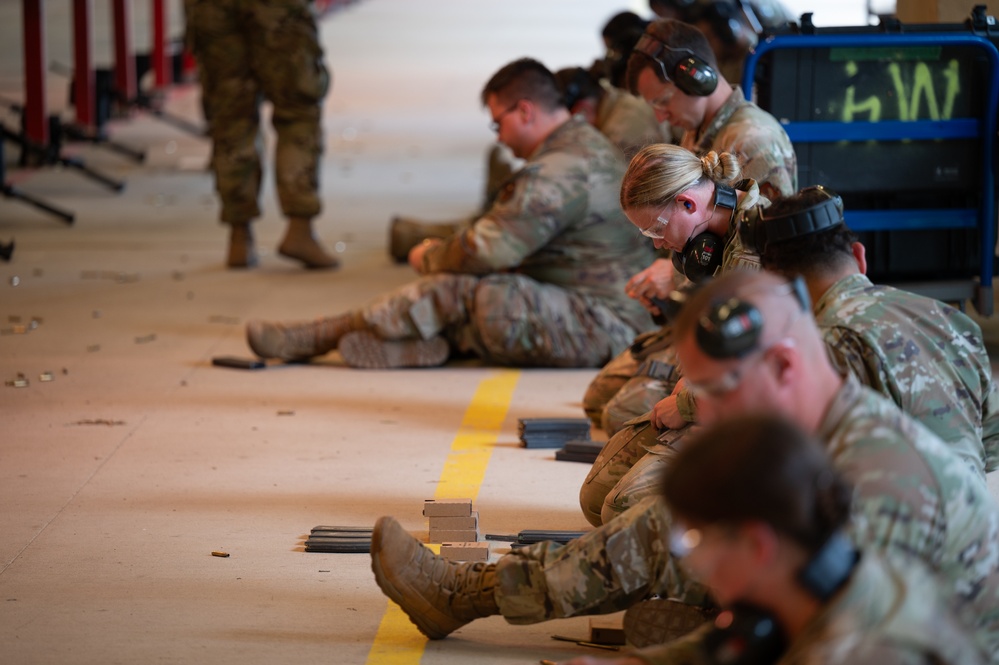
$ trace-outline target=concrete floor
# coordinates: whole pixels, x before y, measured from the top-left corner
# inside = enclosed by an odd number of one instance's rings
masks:
[[[258,233],[265,252],[259,269],[242,272],[222,269],[225,230],[216,224],[217,205],[205,167],[209,143],[141,113],[110,128],[114,140],[149,152],[142,166],[97,146],[70,146],[88,165],[128,183],[117,195],[70,170],[14,171],[9,176],[24,190],[78,213],[71,227],[13,200],[0,200],[0,242],[17,242],[12,262],[0,264],[0,379],[26,377],[26,388],[0,386],[0,663],[120,663],[153,662],[271,663],[280,660],[341,663],[528,663],[596,652],[550,639],[551,633],[586,636],[586,618],[515,628],[496,618],[479,621],[442,642],[428,643],[389,605],[374,583],[367,554],[305,554],[302,542],[316,524],[369,525],[381,514],[394,514],[411,532],[426,534],[421,502],[428,497],[473,496],[483,533],[513,533],[524,528],[583,529],[576,495],[587,466],[554,461],[552,451],[518,448],[516,419],[533,416],[580,417],[580,398],[594,371],[503,371],[471,363],[424,371],[358,372],[341,367],[335,355],[311,366],[273,366],[257,372],[213,368],[211,356],[246,353],[242,327],[247,318],[304,318],[354,307],[413,276],[408,268],[392,264],[385,253],[387,220],[397,212],[438,218],[462,215],[477,204],[489,119],[477,103],[480,86],[500,65],[528,53],[556,67],[588,62],[601,51],[596,28],[622,4],[605,0],[584,3],[367,0],[324,19],[321,32],[336,83],[325,107],[322,238],[344,261],[338,272],[304,272],[272,252],[284,228],[268,181]],[[0,94],[20,99],[17,1],[0,0]],[[52,59],[68,54],[66,3],[49,3]],[[181,117],[199,121],[197,86],[171,87],[166,108]],[[50,81],[50,106],[60,110],[62,83]],[[497,384],[514,387],[509,400],[487,392]],[[468,455],[479,455],[481,475],[454,473],[474,466]],[[478,437],[477,453],[460,452],[469,437]]]

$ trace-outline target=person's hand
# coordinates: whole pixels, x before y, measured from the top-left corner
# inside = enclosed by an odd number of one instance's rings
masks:
[[[442,240],[438,238],[427,238],[410,250],[408,257],[408,264],[418,273],[423,274],[423,259],[425,254],[430,248],[435,247],[441,244]]]
[[[670,396],[661,400],[653,407],[650,420],[651,424],[659,429],[679,429],[687,424],[686,420],[679,412],[677,405],[677,394],[681,391],[684,384],[683,378],[676,385]]]
[[[650,266],[633,276],[626,284],[625,291],[628,296],[639,301],[643,306],[653,314],[661,313],[658,307],[652,303],[651,298],[657,298],[665,300],[673,289],[674,268],[671,261],[666,259],[656,259]]]

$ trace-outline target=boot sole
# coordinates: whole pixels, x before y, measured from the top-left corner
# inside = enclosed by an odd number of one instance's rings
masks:
[[[686,635],[706,622],[711,621],[718,612],[677,601],[657,598],[641,602],[629,608],[625,613],[623,620],[625,638],[629,647],[640,648],[665,644]]]
[[[446,340],[441,337],[435,337],[429,340],[385,341],[368,331],[358,331],[346,334],[339,341],[338,348],[346,364],[351,367],[365,369],[381,369],[427,367],[434,367],[442,365],[447,361],[449,354],[449,346]]]
[[[424,635],[433,640],[442,639],[458,628],[465,626],[466,622],[459,623],[441,614],[430,604],[424,601],[418,592],[406,586],[402,588],[398,587],[382,567],[380,557],[383,550],[381,537],[384,530],[383,524],[387,517],[378,519],[374,528],[370,547],[373,571],[378,585],[388,598],[397,604],[406,614],[410,620]],[[405,601],[406,597],[419,599],[416,607],[411,607],[414,603]],[[438,617],[442,618],[444,626],[431,620]]]

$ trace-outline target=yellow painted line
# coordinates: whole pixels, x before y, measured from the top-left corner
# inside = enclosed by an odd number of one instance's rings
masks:
[[[447,458],[435,494],[435,498],[477,498],[492,452],[508,410],[520,375],[519,370],[501,370],[491,374],[481,381],[466,411]],[[421,660],[427,640],[412,624],[406,615],[395,603],[389,601],[365,665],[417,665]]]

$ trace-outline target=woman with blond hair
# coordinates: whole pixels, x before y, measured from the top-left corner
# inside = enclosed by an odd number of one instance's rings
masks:
[[[672,253],[672,259],[660,258],[628,282],[625,291],[656,315],[664,314],[659,306],[686,277],[695,282],[722,271],[739,267],[759,269],[759,257],[743,247],[736,230],[741,219],[748,215],[755,217],[759,208],[769,204],[755,181],[741,178],[741,168],[735,154],[710,152],[702,157],[676,145],[656,144],[642,149],[632,160],[622,182],[620,203],[627,217],[664,254]],[[663,398],[669,396],[675,382],[669,375],[674,364],[669,347],[669,328],[667,324],[663,329],[639,338],[634,345],[607,364],[590,385],[583,400],[584,408],[594,423],[612,435],[622,428],[625,422],[647,412]],[[683,426],[676,413],[662,425]]]

